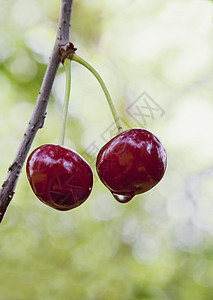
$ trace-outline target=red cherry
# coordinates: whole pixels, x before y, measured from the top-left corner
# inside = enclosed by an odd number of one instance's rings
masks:
[[[116,200],[122,203],[128,202],[137,194],[144,193],[156,185],[162,178],[165,172],[167,161],[167,155],[164,147],[155,135],[144,129],[132,129],[119,134],[102,147],[97,157],[96,166],[97,172],[101,180],[104,184],[112,193]]]
[[[26,170],[28,179],[35,194],[42,202],[58,210],[65,211],[76,207],[83,203],[89,197],[93,183],[93,176],[91,168],[81,156],[74,151],[60,145],[46,144],[35,149],[30,155],[27,161]]]

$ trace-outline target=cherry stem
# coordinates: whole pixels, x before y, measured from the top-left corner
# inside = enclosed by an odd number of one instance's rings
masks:
[[[101,86],[102,89],[105,95],[110,108],[112,114],[116,125],[118,130],[118,134],[124,131],[118,114],[113,103],[112,99],[106,86],[103,80],[97,71],[88,63],[83,59],[74,53],[70,59],[79,63],[88,69],[96,78]]]
[[[70,59],[66,59],[65,62],[66,79],[65,92],[63,108],[61,125],[61,129],[60,133],[59,142],[60,145],[64,145],[65,137],[66,126],[67,122],[68,110],[70,96],[71,86],[71,61]]]

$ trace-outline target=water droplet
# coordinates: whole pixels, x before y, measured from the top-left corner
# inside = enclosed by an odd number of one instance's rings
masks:
[[[126,203],[130,201],[134,196],[135,195],[121,195],[114,193],[112,193],[113,197],[119,202],[122,203]]]

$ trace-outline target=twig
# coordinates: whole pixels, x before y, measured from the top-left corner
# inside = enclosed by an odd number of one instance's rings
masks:
[[[0,190],[0,222],[1,222],[8,206],[13,197],[17,181],[22,168],[30,148],[38,129],[43,127],[44,122],[46,114],[46,109],[51,91],[52,87],[61,58],[60,50],[68,44],[69,40],[69,36],[70,22],[72,6],[72,0],[61,0],[61,8],[58,25],[58,29],[57,36],[54,48],[47,67],[41,86],[35,105],[32,115],[17,152],[14,160],[11,166],[9,167],[7,176]]]

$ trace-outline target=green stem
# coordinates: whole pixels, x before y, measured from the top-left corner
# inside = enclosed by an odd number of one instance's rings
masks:
[[[111,111],[119,133],[123,132],[123,130],[121,122],[114,105],[112,101],[112,99],[106,86],[103,80],[96,70],[88,63],[77,55],[75,54],[74,53],[70,59],[79,63],[85,67],[90,71],[92,72],[92,73],[96,78],[100,84],[103,91],[105,95]]]
[[[63,109],[62,116],[61,130],[60,132],[59,143],[60,145],[64,145],[65,135],[66,127],[68,112],[69,100],[70,96],[71,84],[71,61],[70,59],[66,59],[65,61],[66,75],[66,80],[65,93]]]

